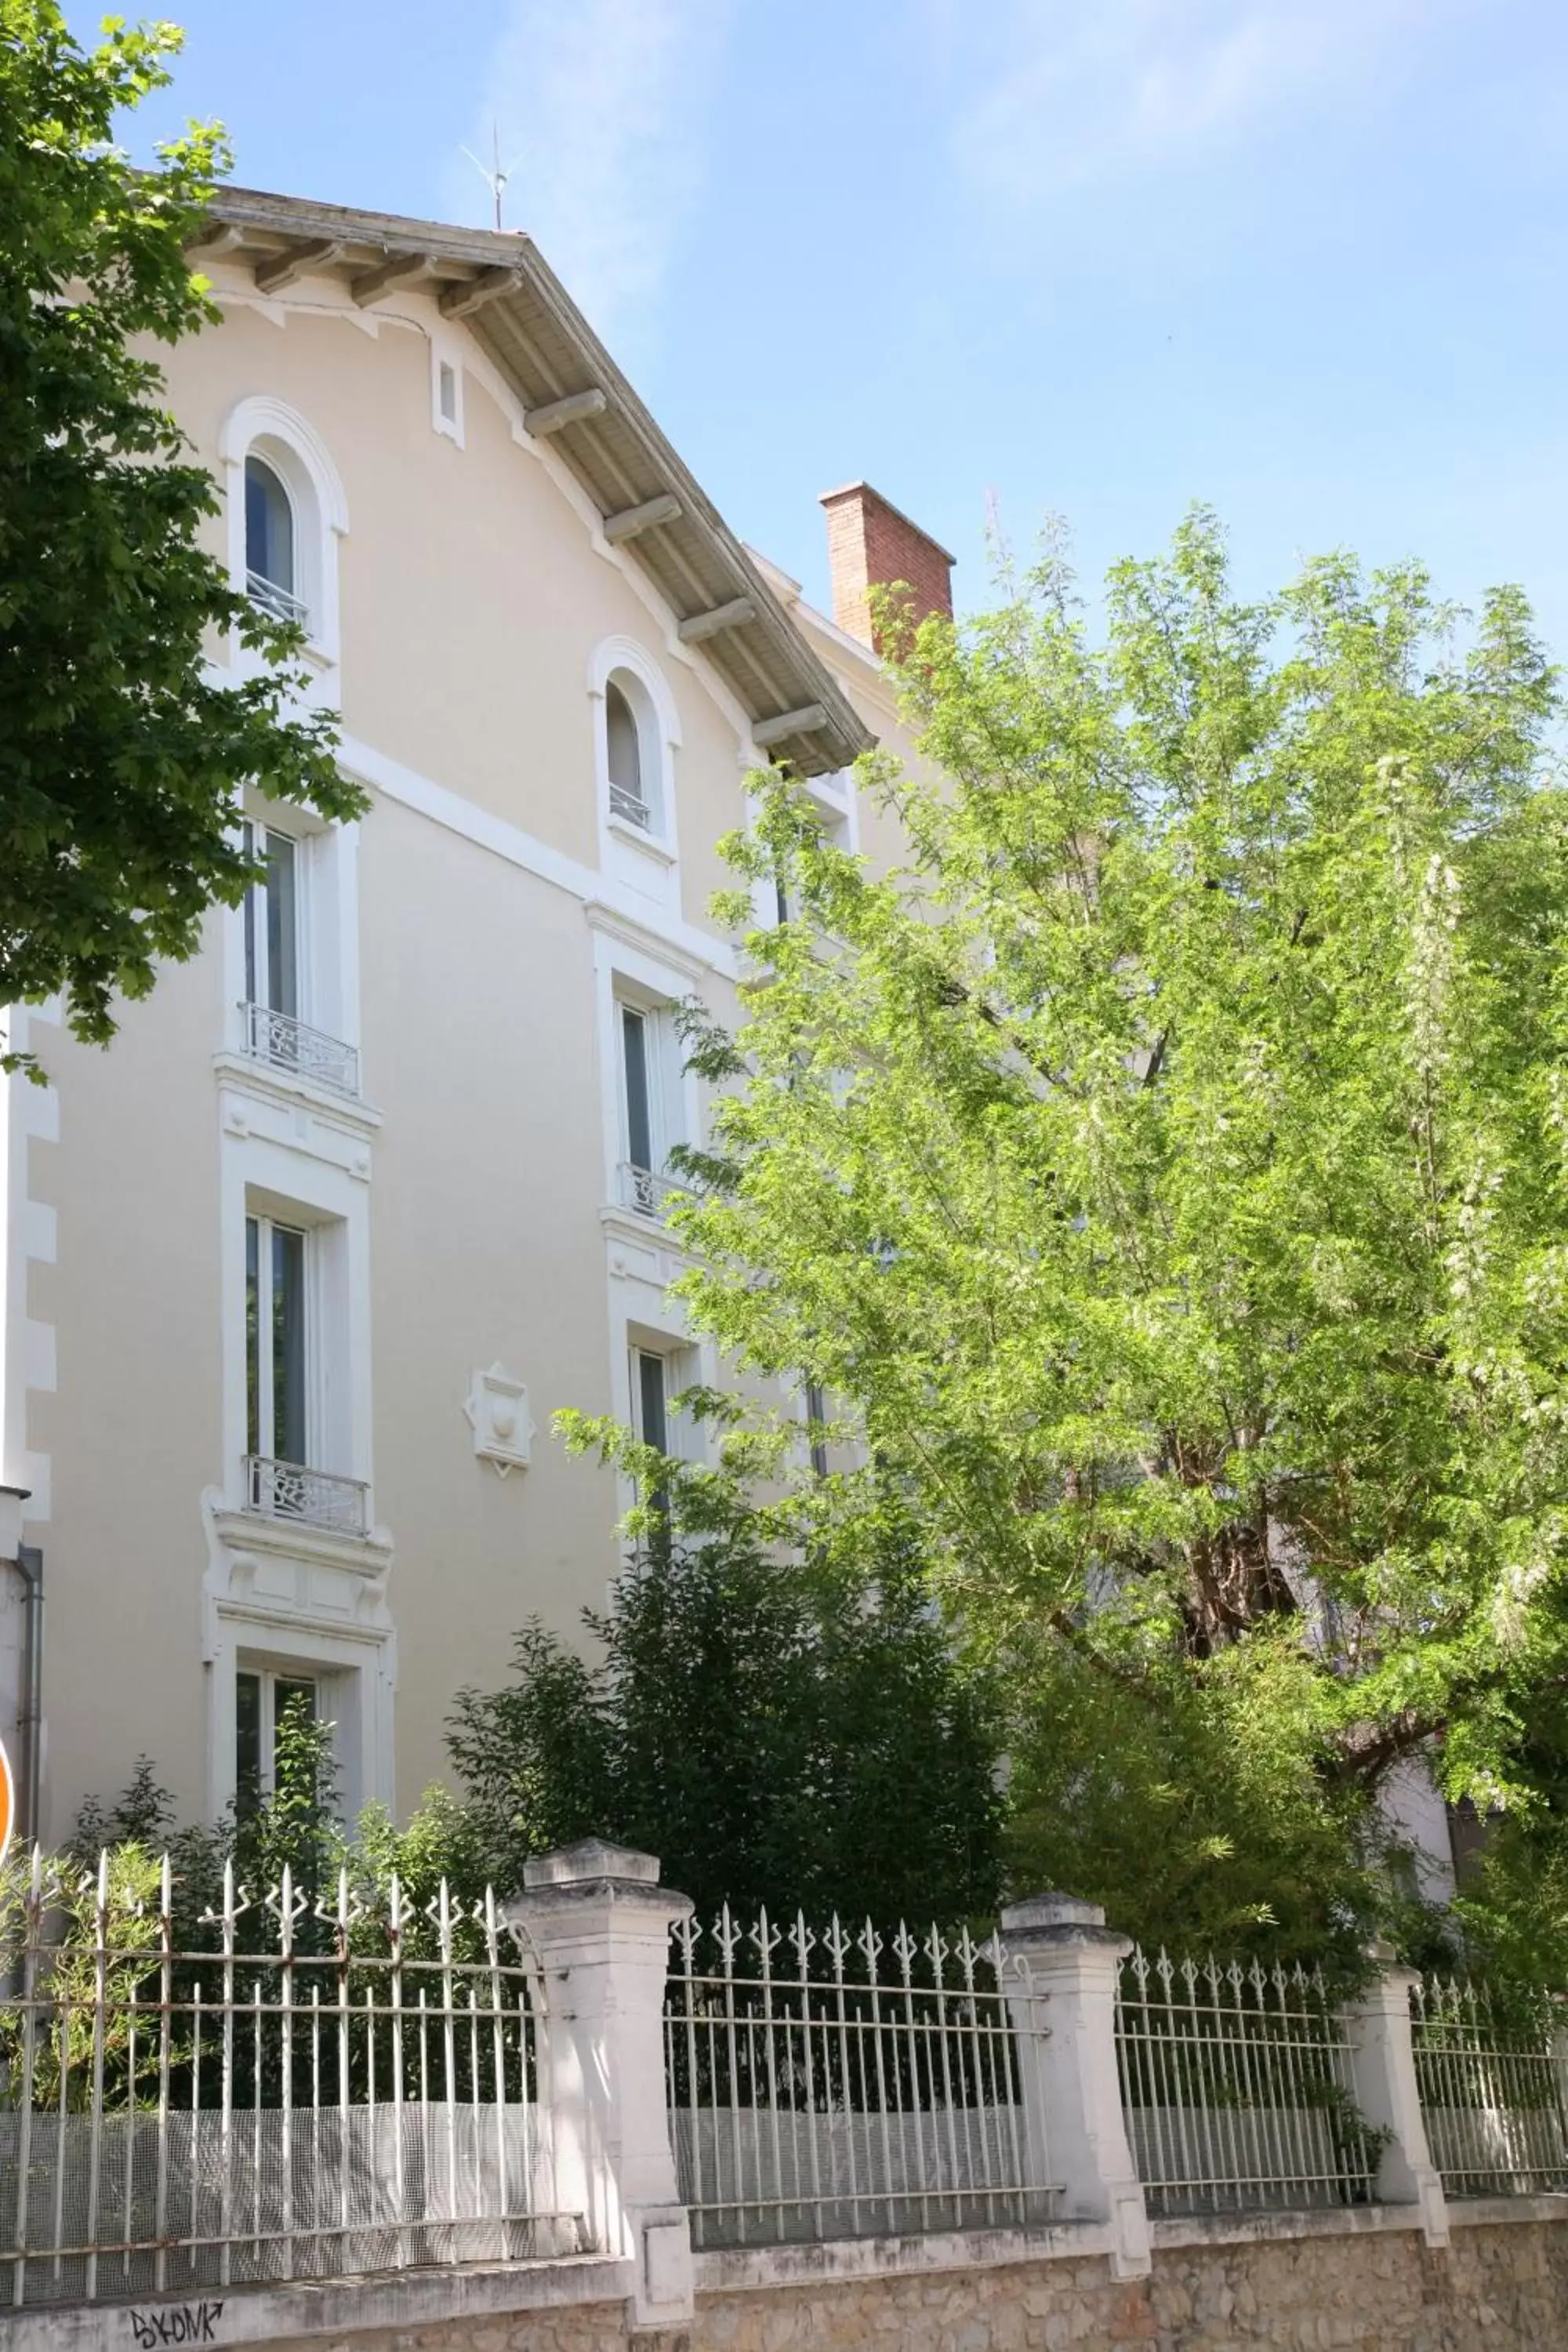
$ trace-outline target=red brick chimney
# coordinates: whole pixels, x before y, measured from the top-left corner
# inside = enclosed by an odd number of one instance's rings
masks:
[[[826,512],[834,621],[843,630],[880,653],[885,649],[872,623],[868,591],[875,586],[905,583],[913,592],[913,617],[917,622],[933,614],[952,617],[951,572],[955,558],[863,480],[823,495],[820,501]]]

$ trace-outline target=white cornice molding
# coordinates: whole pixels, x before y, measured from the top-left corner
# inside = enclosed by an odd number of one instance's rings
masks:
[[[685,941],[637,915],[627,913],[623,906],[597,896],[584,902],[584,916],[591,930],[642,955],[671,973],[696,982],[715,973],[733,979],[736,969],[734,955],[715,941],[712,946],[726,958],[724,962],[718,961],[714,954],[693,953]]]
[[[338,748],[339,763],[347,774],[471,843],[547,882],[580,901],[606,930],[619,927],[626,938],[699,978],[710,974],[733,980],[739,970],[734,951],[726,941],[674,916],[663,923],[648,918],[646,900],[603,874],[354,738],[343,737]]]

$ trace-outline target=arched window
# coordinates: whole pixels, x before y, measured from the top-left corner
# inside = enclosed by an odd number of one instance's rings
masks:
[[[678,813],[672,755],[680,740],[679,714],[668,683],[647,650],[633,639],[618,635],[602,640],[590,657],[587,683],[594,714],[594,742],[600,824],[607,859],[636,887],[647,889],[658,868],[657,886],[661,892],[676,868]]]
[[[307,618],[305,603],[298,593],[293,503],[277,470],[262,457],[250,453],[245,460],[245,515],[247,585],[251,598],[278,619],[298,623]]]
[[[339,544],[350,526],[343,489],[329,451],[307,418],[269,394],[254,394],[237,401],[222,423],[217,446],[224,464],[230,581],[273,617],[303,626],[305,667],[315,675],[304,691],[333,698],[338,686],[332,674],[340,659]],[[231,656],[246,667],[266,665],[260,649],[235,648]]]
[[[613,814],[647,830],[651,828],[653,812],[644,783],[642,751],[637,719],[625,686],[613,677],[605,686],[605,719],[610,802]]]

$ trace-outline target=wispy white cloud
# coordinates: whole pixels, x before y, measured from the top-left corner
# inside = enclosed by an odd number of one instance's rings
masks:
[[[723,50],[730,0],[511,0],[509,19],[490,58],[469,146],[488,159],[495,124],[503,163],[517,160],[506,194],[506,225],[527,229],[600,331],[623,331],[655,302],[684,220],[702,190],[710,102]],[[468,218],[487,218],[488,197],[470,162],[457,158],[448,177],[449,193]]]
[[[1021,200],[1171,163],[1262,129],[1284,112],[1338,93],[1359,94],[1404,33],[1418,33],[1448,9],[1449,0],[989,0],[979,82],[958,114],[955,135],[959,162],[971,175],[997,193]],[[929,0],[931,17],[950,49],[964,37],[958,0]]]

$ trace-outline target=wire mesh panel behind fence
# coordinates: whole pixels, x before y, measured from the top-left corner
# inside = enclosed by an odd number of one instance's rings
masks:
[[[1177,2214],[1342,2205],[1370,2201],[1378,2153],[1351,2095],[1350,2052],[1319,1972],[1172,1959],[1163,1949],[1153,1960],[1138,1949],[1122,1964],[1115,2032],[1128,2135],[1152,2214]]]
[[[299,1892],[286,1870],[279,1885],[253,1898],[229,1871],[192,1949],[177,1948],[170,1864],[150,1890],[125,1880],[121,1864],[83,1879],[35,1859],[30,1881],[11,1912],[10,1993],[0,2006],[0,2289],[14,2305],[85,2301],[578,2248],[575,2227],[553,2220],[547,2137],[542,2132],[529,1978],[504,1940],[493,1897],[471,1912],[454,1904],[444,1884],[426,1910],[411,1908],[395,1882],[372,1905],[354,1899],[345,1879],[320,1903]]]
[[[1568,2190],[1568,2056],[1554,2004],[1540,1993],[1518,1991],[1504,1997],[1471,1981],[1427,1978],[1412,1989],[1413,2041],[1417,2079],[1432,2160],[1452,2197]]]
[[[763,1916],[743,1931],[726,1910],[710,1932],[689,1921],[675,1929],[665,2021],[668,2093],[681,2195],[690,2209],[694,2243],[706,2247],[1020,2223],[1048,2217],[1053,2196],[1037,2101],[1025,2096],[1031,2038],[1046,2032],[1045,2006],[1022,1963],[964,1935],[850,1933],[836,1918],[819,1934],[799,1917],[786,1933]]]

